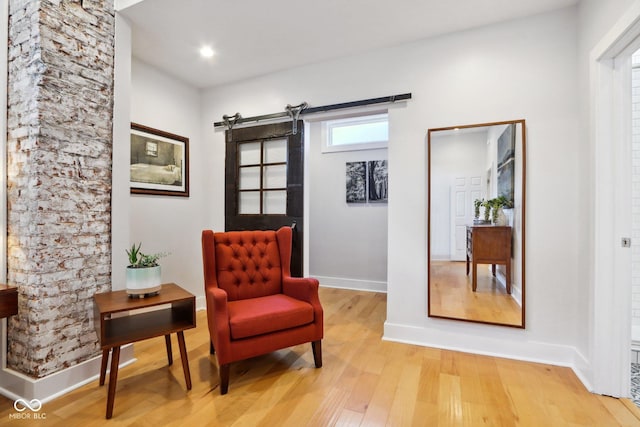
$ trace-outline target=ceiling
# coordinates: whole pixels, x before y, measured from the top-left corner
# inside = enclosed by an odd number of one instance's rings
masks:
[[[580,0],[312,0],[116,0],[116,8],[132,23],[132,48],[134,56],[198,88],[207,88],[291,68],[409,42],[575,5]],[[205,43],[215,50],[214,58],[204,59],[199,56],[199,49]]]

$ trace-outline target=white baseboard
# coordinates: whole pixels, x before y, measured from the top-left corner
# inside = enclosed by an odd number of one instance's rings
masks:
[[[335,288],[364,291],[387,293],[387,282],[376,281],[355,279],[341,278],[312,275],[310,276],[319,280],[321,287]]]
[[[37,399],[44,403],[95,380],[97,388],[101,362],[101,355],[42,378],[35,379],[6,367],[0,370],[0,394],[12,400],[23,399],[29,401]],[[120,367],[126,366],[136,361],[133,354],[133,345],[129,344],[121,347],[120,360]],[[105,388],[105,400],[107,392]]]
[[[206,300],[205,296],[200,296],[196,297],[196,311],[206,310]]]
[[[424,328],[408,325],[385,322],[383,340],[469,353],[567,367],[571,368],[587,389],[592,393],[593,387],[588,380],[590,367],[588,361],[576,348],[571,346],[550,344],[534,341],[530,341],[523,337],[520,342],[514,343],[513,339],[502,338],[476,333],[468,328],[464,330],[454,331],[449,328]]]
[[[511,296],[520,307],[522,307],[522,297],[521,288],[518,283],[513,283],[512,280],[511,289]],[[496,268],[496,280],[501,287],[506,294],[506,276],[500,268]],[[486,268],[491,271],[491,267],[487,265]]]

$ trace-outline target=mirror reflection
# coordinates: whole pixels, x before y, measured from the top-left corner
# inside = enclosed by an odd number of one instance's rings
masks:
[[[525,120],[508,121],[433,129],[428,130],[429,181],[428,210],[428,257],[429,295],[428,310],[429,316],[524,328],[525,286],[524,282],[525,128]]]

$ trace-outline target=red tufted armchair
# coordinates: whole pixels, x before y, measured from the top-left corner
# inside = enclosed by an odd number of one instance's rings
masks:
[[[310,278],[294,278],[290,276],[290,267],[292,236],[292,228],[284,227],[276,231],[238,231],[214,233],[211,229],[202,231],[202,245],[206,304],[212,354],[216,354],[219,366],[221,394],[226,394],[228,390],[230,363],[260,355],[284,348],[308,342],[312,343],[314,361],[317,368],[322,367],[323,310],[318,297],[318,280]]]

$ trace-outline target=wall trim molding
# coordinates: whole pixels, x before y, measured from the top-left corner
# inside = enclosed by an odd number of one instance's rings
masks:
[[[206,299],[204,295],[202,296],[196,296],[195,302],[196,304],[196,308],[195,306],[196,311],[206,310]]]
[[[0,394],[14,400],[20,398],[28,400],[37,399],[44,403],[54,399],[93,381],[98,381],[102,356],[99,355],[66,369],[57,372],[42,378],[35,379],[6,367],[0,370]],[[136,361],[133,352],[133,343],[121,347],[120,368],[130,365]],[[107,391],[105,382],[104,391],[106,397]]]
[[[313,275],[310,276],[319,280],[321,287],[353,290],[375,292],[387,293],[387,282],[367,280],[343,278],[332,277]]]
[[[511,296],[516,302],[522,308],[522,301],[521,284],[512,282],[511,287]],[[506,294],[506,276],[504,272],[497,268],[496,271],[496,278],[498,283]]]
[[[505,340],[498,338],[479,335],[471,335],[467,332],[453,333],[449,331],[443,332],[435,328],[426,329],[414,326],[389,322],[385,322],[382,340],[434,348],[523,361],[571,368],[579,379],[589,391],[593,391],[592,383],[588,380],[590,367],[588,361],[578,349],[572,346],[556,344],[551,344],[535,341],[530,341],[525,338],[520,342],[514,344],[513,340]]]

